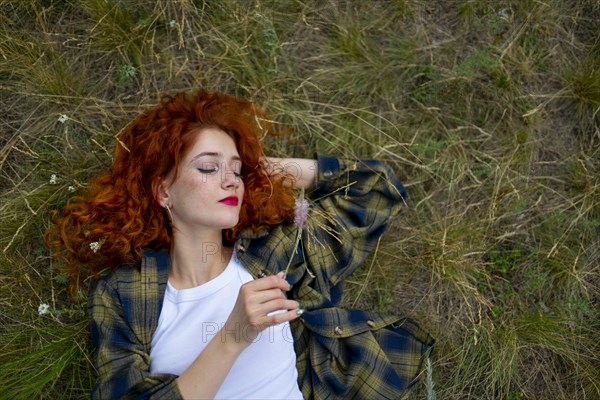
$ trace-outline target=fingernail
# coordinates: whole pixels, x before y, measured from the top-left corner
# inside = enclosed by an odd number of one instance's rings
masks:
[[[297,315],[302,315],[304,312],[304,310],[300,308],[300,310],[299,308],[296,312]]]
[[[302,309],[301,303],[297,301],[296,300],[297,304],[297,308]]]
[[[292,289],[292,285],[288,282],[288,290],[291,290]]]

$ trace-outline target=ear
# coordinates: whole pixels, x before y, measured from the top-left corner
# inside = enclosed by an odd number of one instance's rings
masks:
[[[170,187],[169,182],[165,179],[159,178],[152,186],[154,196],[157,202],[163,207],[170,205],[170,193],[169,189]]]

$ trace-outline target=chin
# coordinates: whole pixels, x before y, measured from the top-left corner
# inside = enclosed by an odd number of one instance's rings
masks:
[[[226,222],[222,223],[223,229],[230,229],[234,227],[238,224],[239,220],[239,218],[234,220]]]

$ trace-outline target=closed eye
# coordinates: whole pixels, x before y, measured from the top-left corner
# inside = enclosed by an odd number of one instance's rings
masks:
[[[219,171],[219,167],[217,166],[213,166],[215,167],[207,168],[197,168],[201,173],[210,174],[215,173]]]
[[[205,174],[213,174],[219,171],[219,167],[217,166],[209,168],[206,169],[204,168],[197,168],[198,171]],[[234,171],[233,174],[238,178],[242,178],[243,176],[241,172],[238,172]]]

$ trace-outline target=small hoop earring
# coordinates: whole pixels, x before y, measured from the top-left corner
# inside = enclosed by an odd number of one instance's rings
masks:
[[[165,205],[164,207],[167,211],[172,224],[174,222],[173,220],[173,216],[171,211],[168,205]]]

